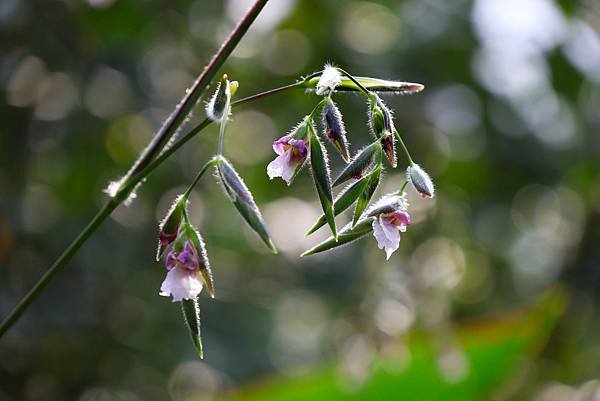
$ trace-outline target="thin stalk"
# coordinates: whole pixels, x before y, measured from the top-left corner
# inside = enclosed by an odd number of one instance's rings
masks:
[[[394,134],[396,137],[406,157],[409,164],[409,165],[413,165],[414,163],[406,146],[402,138],[396,129],[395,131],[394,129]]]
[[[240,105],[248,102],[252,101],[277,93],[290,89],[300,87],[304,85],[304,81],[299,81],[294,83],[286,85],[266,91],[240,99],[236,101],[232,102],[232,106]]]
[[[309,121],[314,121],[314,117],[317,112],[326,104],[329,97],[328,97],[321,99],[319,103],[315,106],[309,115],[308,118]]]
[[[218,157],[215,157],[205,163],[196,176],[193,181],[183,195],[183,196],[186,200],[189,196],[189,195],[197,183],[204,174],[209,168],[213,166],[219,161]]]
[[[343,74],[351,80],[360,90],[364,95],[369,97],[370,98],[373,96],[371,92],[367,89],[357,80],[350,74],[348,72],[341,68],[337,67],[337,70]]]

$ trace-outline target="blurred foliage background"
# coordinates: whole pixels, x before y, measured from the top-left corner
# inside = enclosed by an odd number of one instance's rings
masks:
[[[311,110],[317,99],[300,91],[285,93],[235,109],[225,149],[253,191],[281,253],[270,256],[211,179],[203,179],[193,196],[192,216],[205,238],[215,277],[217,299],[201,298],[205,361],[196,357],[177,305],[157,294],[166,269],[154,261],[157,222],[215,148],[215,127],[211,127],[160,168],[141,189],[133,206],[118,209],[13,329],[0,342],[0,400],[52,400],[113,401],[211,399],[226,392],[242,399],[405,400],[446,399],[553,400],[600,399],[600,296],[600,171],[600,6],[597,1],[507,0],[444,1],[432,0],[378,1],[272,0],[222,70],[240,82],[239,97],[291,82],[331,61],[356,74],[425,83],[426,91],[410,97],[386,97],[399,129],[417,161],[431,173],[439,189],[433,202],[411,197],[414,223],[403,237],[399,251],[387,262],[372,237],[323,255],[300,259],[298,255],[319,239],[302,237],[320,212],[309,174],[301,175],[290,189],[281,180],[270,182],[264,168],[274,156],[269,145]],[[4,0],[0,1],[0,314],[3,318],[99,208],[107,182],[123,174],[250,3],[246,0]],[[365,101],[356,94],[337,95],[354,149],[367,142]],[[545,292],[558,284],[567,290],[570,301],[556,328],[553,323],[560,307],[537,298],[562,299],[561,292]],[[404,174],[388,170],[383,193],[399,188]],[[535,317],[490,318],[512,310],[524,310],[536,303]],[[333,170],[342,165],[332,151]]]

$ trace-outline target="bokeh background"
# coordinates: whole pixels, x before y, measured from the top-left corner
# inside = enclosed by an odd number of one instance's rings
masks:
[[[507,0],[444,1],[432,0],[380,1],[272,0],[222,70],[240,82],[239,97],[291,82],[331,61],[356,74],[420,82],[427,90],[415,96],[385,98],[415,159],[431,173],[437,185],[437,198],[427,202],[411,195],[413,223],[389,262],[371,237],[326,254],[300,259],[298,255],[325,235],[303,236],[320,212],[309,174],[304,174],[289,188],[280,180],[269,182],[264,168],[274,156],[269,145],[312,109],[317,98],[294,90],[238,108],[227,133],[226,152],[254,193],[281,253],[273,257],[247,228],[210,175],[200,183],[192,197],[191,216],[204,235],[215,276],[217,298],[201,300],[205,360],[197,359],[177,305],[157,294],[166,269],[154,260],[157,222],[215,148],[214,126],[192,141],[150,177],[132,206],[118,209],[13,329],[0,342],[0,400],[78,400],[83,401],[194,400],[235,397],[253,399],[451,400],[598,400],[600,372],[600,171],[600,5],[597,1]],[[0,9],[0,316],[4,317],[100,207],[107,182],[123,174],[251,2],[247,0],[1,0]],[[368,141],[365,102],[358,94],[337,95],[354,149]],[[402,169],[388,172],[380,194],[399,188],[403,180]],[[513,350],[489,349],[526,333],[535,333]],[[332,170],[342,167],[339,158],[332,152]],[[204,113],[199,105],[193,124]],[[526,312],[536,304],[535,318]]]

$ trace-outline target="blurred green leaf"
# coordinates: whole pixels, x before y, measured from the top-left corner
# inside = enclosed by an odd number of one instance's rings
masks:
[[[373,364],[374,370],[367,382],[358,391],[352,392],[342,389],[337,367],[330,365],[315,370],[303,377],[276,377],[267,382],[219,399],[223,401],[338,401],[347,400],[458,401],[472,401],[487,400],[494,391],[523,366],[523,362],[539,351],[548,338],[565,307],[567,296],[559,289],[552,289],[542,296],[535,306],[525,312],[520,311],[498,318],[482,320],[464,324],[458,329],[457,338],[468,364],[466,376],[454,382],[447,381],[440,373],[437,362],[437,352],[425,336],[414,332],[409,339],[410,362],[403,372],[393,373],[398,361],[377,357]]]

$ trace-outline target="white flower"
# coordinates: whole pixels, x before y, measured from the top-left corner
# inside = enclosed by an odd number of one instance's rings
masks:
[[[334,90],[341,82],[341,75],[337,68],[329,64],[326,64],[318,82],[316,86],[316,94],[320,96],[324,96],[334,91]]]
[[[161,286],[159,295],[164,296],[172,296],[172,301],[175,302],[185,299],[195,299],[200,293],[203,287],[199,272],[197,271],[190,271],[183,267],[178,266],[170,270],[167,275]]]
[[[373,234],[378,244],[379,249],[384,249],[386,253],[386,258],[389,259],[392,253],[398,249],[400,241],[400,232],[405,232],[407,227],[411,222],[410,216],[406,210],[407,204],[405,197],[398,196],[393,203],[386,204],[395,208],[388,212],[385,207],[381,210],[386,210],[377,215],[373,221],[372,225],[373,229]]]
[[[172,250],[168,254],[166,260],[167,275],[161,286],[159,294],[162,296],[172,296],[173,303],[185,299],[195,299],[199,294],[203,287],[202,277],[199,264],[198,253],[193,245],[187,240],[181,251],[177,252]]]
[[[295,172],[302,164],[306,158],[308,153],[307,144],[303,139],[293,139],[291,135],[287,135],[273,142],[273,149],[278,155],[267,167],[267,173],[271,179],[276,177],[280,177],[290,184]]]

